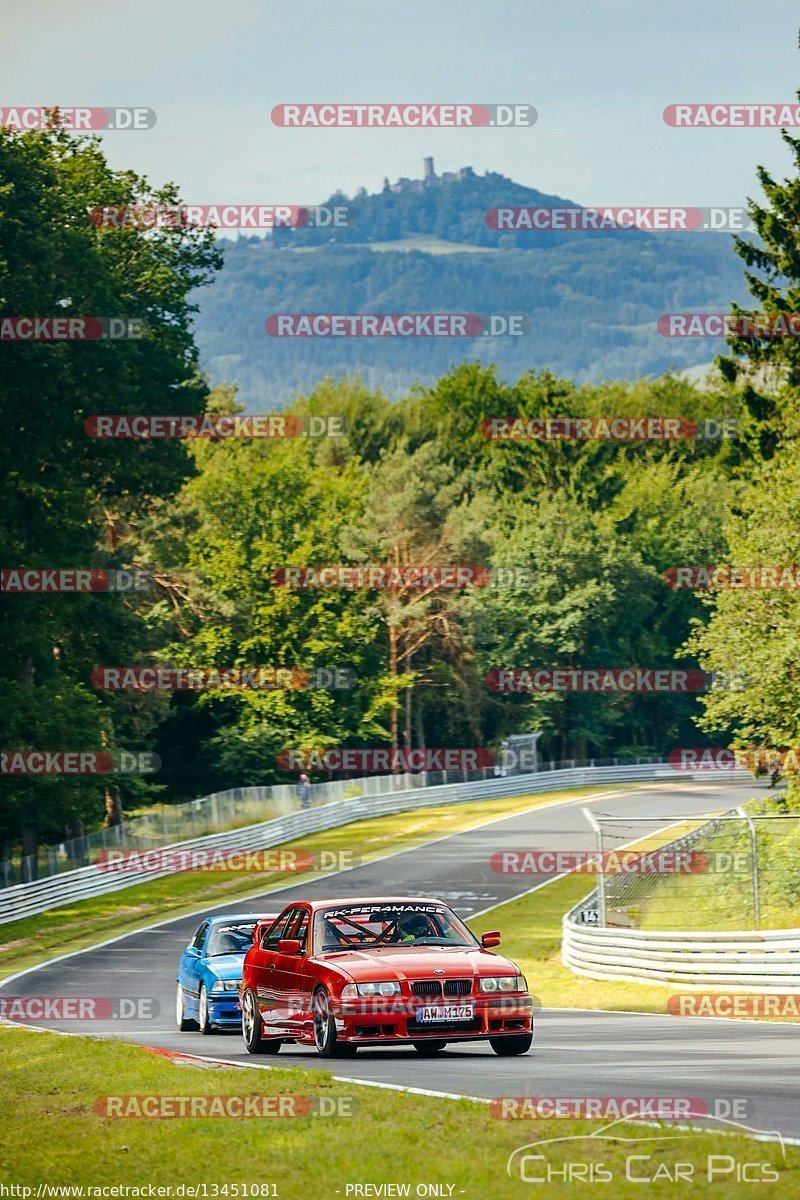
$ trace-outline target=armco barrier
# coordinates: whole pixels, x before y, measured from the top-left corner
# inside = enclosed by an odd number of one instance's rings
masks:
[[[174,848],[185,850],[201,847],[210,850],[254,850],[267,849],[307,835],[365,819],[425,807],[621,782],[646,782],[675,780],[677,774],[663,763],[567,769],[397,791],[392,788],[391,777],[386,777],[386,791],[376,795],[347,798],[227,832],[176,843]],[[0,891],[0,924],[43,912],[56,907],[128,887],[173,873],[168,870],[137,871],[133,877],[101,870],[96,864],[35,881],[11,886]],[[739,771],[723,775],[715,771],[714,778],[747,778],[747,772]],[[681,771],[681,780],[692,777]]]
[[[601,980],[621,980],[693,987],[723,987],[727,990],[792,993],[800,991],[800,930],[704,932],[667,932],[581,926],[574,922],[574,911],[564,918],[562,957],[564,964],[578,974]]]

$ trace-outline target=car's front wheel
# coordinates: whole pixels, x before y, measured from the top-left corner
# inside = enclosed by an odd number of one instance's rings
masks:
[[[442,1040],[432,1040],[430,1041],[421,1041],[413,1043],[415,1050],[423,1056],[431,1056],[445,1049],[447,1042]]]
[[[184,1032],[192,1030],[196,1030],[198,1026],[196,1021],[185,1016],[184,998],[183,989],[178,981],[176,993],[176,1024],[179,1031]]]
[[[261,1016],[255,994],[248,988],[242,998],[242,1029],[244,1041],[249,1054],[277,1054],[281,1046],[281,1039],[268,1039],[263,1037]]]
[[[198,1009],[198,1021],[200,1032],[205,1035],[212,1033],[213,1027],[209,1017],[207,992],[204,984],[201,984],[199,996]]]
[[[489,1038],[490,1044],[494,1052],[500,1056],[513,1056],[525,1054],[529,1051],[533,1040],[533,1035],[529,1034],[511,1035]]]
[[[335,1022],[330,1010],[330,1002],[328,994],[324,988],[318,988],[314,993],[312,999],[312,1016],[314,1043],[319,1054],[324,1057],[351,1057],[356,1054],[357,1047],[349,1043],[343,1042],[338,1039]]]

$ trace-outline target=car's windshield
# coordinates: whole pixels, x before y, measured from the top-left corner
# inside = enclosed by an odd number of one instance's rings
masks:
[[[332,907],[317,913],[315,924],[315,943],[318,951],[323,952],[355,948],[372,949],[388,946],[394,948],[420,946],[457,946],[475,948],[479,943],[455,914],[444,905],[400,902],[388,904],[357,904]]]
[[[207,950],[207,958],[226,954],[244,954],[250,947],[255,926],[254,922],[225,925],[215,925],[210,934]]]

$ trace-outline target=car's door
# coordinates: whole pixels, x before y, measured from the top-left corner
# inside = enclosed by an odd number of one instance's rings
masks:
[[[285,910],[263,936],[260,949],[254,957],[252,968],[252,981],[263,1018],[273,1031],[283,1030],[285,1023],[285,1006],[282,983],[278,966],[278,944],[295,912],[295,907],[291,906]]]
[[[310,909],[304,905],[299,905],[295,911],[285,934],[286,938],[299,940],[301,944],[300,954],[294,955],[277,954],[277,967],[280,986],[284,989],[287,1012],[287,1027],[298,1035],[306,1025],[310,1028],[311,1016],[311,995],[313,980],[308,967],[309,947]]]
[[[188,1010],[193,1011],[197,1008],[198,1004],[201,971],[205,946],[210,925],[210,921],[204,921],[198,929],[192,940],[183,952],[180,965],[179,974],[180,983],[184,992],[185,1006]]]

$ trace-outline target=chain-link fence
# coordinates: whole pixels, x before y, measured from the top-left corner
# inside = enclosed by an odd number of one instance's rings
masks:
[[[578,923],[646,930],[750,930],[800,927],[800,814],[775,811],[751,812],[741,807],[718,814],[676,820],[664,831],[664,817],[621,818],[584,811],[597,836],[597,854],[591,868],[597,871],[598,887],[576,912]]]
[[[231,789],[189,802],[164,806],[127,818],[123,822],[53,846],[41,846],[36,856],[8,856],[0,861],[0,888],[44,878],[91,864],[105,851],[121,849],[146,851],[272,819],[301,809],[352,797],[371,796],[394,790],[405,790],[533,772],[535,766],[520,759],[513,769],[503,766],[474,771],[431,771],[412,774],[377,775],[360,778],[341,778],[308,786],[304,795],[296,783]],[[595,766],[616,766],[620,760],[612,758],[536,763],[539,771]],[[654,759],[638,758],[623,761],[649,763]]]

